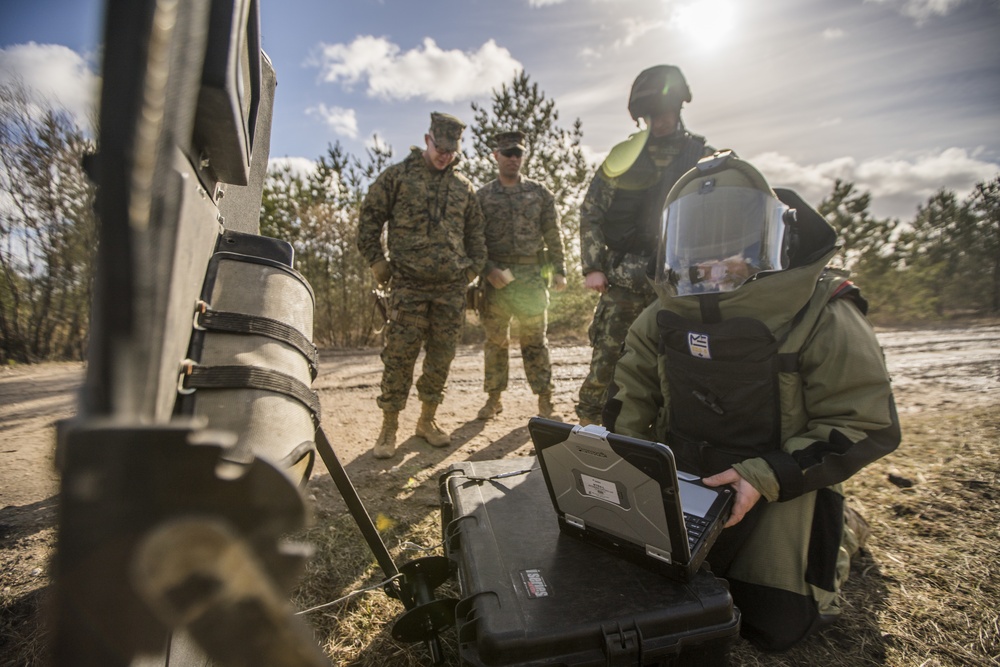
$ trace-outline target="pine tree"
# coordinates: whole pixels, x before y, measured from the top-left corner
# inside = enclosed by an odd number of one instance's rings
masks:
[[[363,161],[346,152],[339,143],[329,146],[326,153],[317,159],[312,170],[304,175],[297,175],[287,166],[276,167],[269,172],[264,188],[261,209],[261,233],[289,241],[295,249],[296,267],[311,285],[315,296],[314,338],[318,344],[334,346],[356,346],[370,343],[373,337],[371,275],[356,245],[358,219],[361,203],[369,185],[385,167],[392,157],[392,150],[375,138]]]
[[[84,157],[94,152],[95,145],[66,109],[33,95],[23,82],[16,78],[0,85],[0,342],[0,362],[57,359],[83,359],[87,345],[97,228],[93,206],[94,188],[83,170]]]
[[[967,215],[955,241],[966,252],[955,277],[963,292],[976,298],[975,308],[994,314],[1000,313],[1000,174],[989,181],[977,183],[965,204]]]
[[[522,165],[522,174],[542,182],[554,194],[559,212],[568,269],[578,264],[579,206],[593,169],[585,160],[581,146],[583,136],[581,120],[575,119],[569,131],[558,126],[559,114],[554,100],[548,99],[537,83],[533,83],[525,72],[521,71],[514,76],[511,82],[502,84],[499,90],[494,90],[489,106],[473,102],[472,153],[466,155],[461,167],[479,187],[496,177],[496,164],[491,154],[495,145],[493,138],[498,132],[519,131],[524,132],[527,149]]]

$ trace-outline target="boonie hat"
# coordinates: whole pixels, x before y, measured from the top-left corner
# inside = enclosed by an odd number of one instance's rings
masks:
[[[430,132],[438,149],[445,151],[457,151],[460,143],[461,135],[466,125],[455,116],[449,114],[437,112],[431,112],[431,121]]]

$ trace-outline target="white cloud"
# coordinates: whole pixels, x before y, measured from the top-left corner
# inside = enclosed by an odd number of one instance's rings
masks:
[[[915,213],[917,205],[925,203],[933,194],[942,189],[951,190],[961,199],[967,196],[977,182],[990,180],[1000,174],[1000,165],[978,159],[975,154],[959,148],[949,148],[940,151],[904,156],[889,156],[870,159],[859,163],[854,158],[844,157],[818,164],[802,165],[785,155],[769,152],[748,158],[765,176],[773,186],[790,187],[815,206],[831,192],[835,178],[854,183],[859,191],[872,193],[872,212],[879,216],[909,218]]]
[[[542,7],[552,5],[561,4],[567,0],[529,0],[528,4],[531,7]]]
[[[658,20],[648,21],[640,19],[628,18],[620,22],[624,27],[624,36],[615,41],[614,46],[616,49],[621,48],[626,48],[631,46],[644,35],[649,32],[667,25],[666,21]]]
[[[920,195],[924,200],[942,188],[953,190],[961,197],[969,194],[975,182],[988,180],[1000,172],[1000,165],[982,161],[961,148],[950,148],[937,153],[924,154],[911,159],[893,158],[880,158],[867,161],[859,165],[856,171],[857,179],[868,184],[874,196],[890,196],[911,193]]]
[[[18,77],[32,93],[34,104],[45,107],[61,107],[67,110],[79,126],[92,131],[91,125],[95,113],[100,81],[83,57],[67,47],[59,45],[42,45],[31,42],[0,49],[0,82],[7,83]]]
[[[272,169],[288,167],[293,175],[303,178],[307,177],[315,171],[317,161],[302,157],[287,157],[273,158],[269,159],[268,164],[269,171]]]
[[[306,110],[307,115],[318,117],[321,121],[332,129],[336,134],[354,139],[358,137],[358,124],[355,109],[345,109],[341,107],[328,107],[321,102],[318,106],[311,107]]]
[[[841,39],[846,35],[845,31],[839,28],[827,28],[822,33],[822,38],[828,41],[833,41]]]
[[[914,19],[920,24],[935,16],[945,16],[968,0],[863,0],[867,3],[873,3],[892,6],[904,15]]]
[[[342,82],[347,88],[367,79],[367,95],[385,100],[418,98],[449,103],[483,95],[498,87],[524,66],[505,49],[491,39],[474,52],[441,49],[432,38],[425,38],[421,46],[405,52],[397,45],[385,39],[372,36],[360,36],[349,44],[323,45],[308,63],[319,67],[322,80],[331,83]]]

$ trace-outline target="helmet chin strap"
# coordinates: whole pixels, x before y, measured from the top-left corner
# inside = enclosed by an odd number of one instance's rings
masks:
[[[721,295],[718,293],[710,293],[712,294],[697,295],[700,308],[702,321],[707,324],[712,324],[722,322],[722,317],[720,305],[720,299]]]

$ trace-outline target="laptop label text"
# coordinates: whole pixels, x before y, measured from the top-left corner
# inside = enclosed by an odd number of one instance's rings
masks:
[[[618,505],[622,505],[619,495],[618,489],[614,483],[581,473],[580,477],[582,481],[583,489],[586,495]]]

